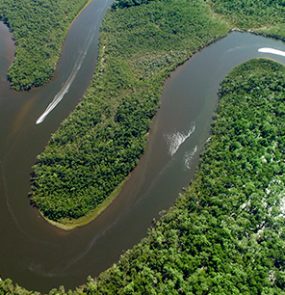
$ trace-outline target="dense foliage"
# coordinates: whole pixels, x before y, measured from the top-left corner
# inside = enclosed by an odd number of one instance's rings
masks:
[[[9,279],[5,280],[1,280],[0,278],[0,295],[39,295],[39,293],[31,291],[26,290],[18,286],[15,286],[11,280]]]
[[[147,4],[153,1],[161,1],[159,0],[115,0],[112,6],[113,9],[122,8],[127,8],[133,6],[141,5],[143,4]]]
[[[89,283],[85,290],[87,294],[285,294],[285,284],[285,152],[285,68],[270,61],[262,60],[255,60],[238,67],[224,80],[220,93],[221,101],[212,134],[197,175],[191,186],[175,205],[149,233],[148,237],[123,256],[118,264],[100,276],[95,283]]]
[[[4,21],[10,27],[16,42],[16,58],[9,71],[8,77],[11,82],[12,87],[16,89],[28,89],[34,86],[40,86],[50,78],[52,74],[59,56],[65,33],[71,22],[89,0],[79,0],[75,1],[65,0],[40,0],[36,1],[32,0],[23,0],[19,1],[9,0],[0,0],[0,19]]]
[[[214,11],[220,14],[230,22],[234,27],[239,28],[245,30],[254,30],[255,32],[264,33],[267,35],[271,35],[285,40],[285,28],[284,24],[285,18],[285,0],[233,0],[229,1],[225,0],[206,0],[211,4]]]
[[[218,20],[213,18],[209,9],[202,1],[176,0],[164,2],[153,2],[149,4],[109,12],[105,19],[101,34],[101,54],[98,67],[92,83],[82,102],[73,113],[53,136],[48,146],[38,159],[38,164],[34,167],[35,175],[33,190],[32,201],[48,219],[64,222],[66,218],[78,219],[103,202],[126,177],[135,166],[144,149],[147,134],[151,119],[154,115],[158,106],[160,91],[164,80],[175,67],[186,60],[194,52],[227,32],[228,27]]]

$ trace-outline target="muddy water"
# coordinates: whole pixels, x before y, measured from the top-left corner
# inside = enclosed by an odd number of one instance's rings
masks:
[[[7,69],[13,57],[13,43],[5,26],[0,26],[0,162],[1,169],[0,184],[0,274],[3,279],[9,277],[26,288],[44,291],[62,284],[71,288],[83,283],[88,275],[95,276],[116,261],[121,253],[130,247],[144,236],[153,219],[159,216],[159,211],[169,208],[174,202],[182,188],[188,184],[197,166],[199,156],[208,137],[212,116],[217,104],[217,92],[219,84],[233,67],[252,58],[259,57],[269,57],[285,64],[285,58],[257,52],[259,47],[271,47],[285,51],[285,45],[278,41],[261,37],[246,33],[232,33],[193,56],[190,61],[176,70],[166,82],[161,100],[161,107],[153,123],[149,144],[146,152],[118,197],[108,209],[88,226],[68,232],[54,228],[42,220],[37,211],[30,207],[28,198],[30,173],[37,154],[41,152],[48,141],[51,133],[57,129],[60,123],[78,103],[90,81],[96,63],[98,40],[98,29],[103,13],[111,1],[95,0],[80,16],[74,23],[67,37],[60,62],[57,68],[55,76],[46,86],[23,93],[18,93],[11,90],[5,78]],[[58,93],[62,91],[84,51],[87,55],[82,60],[82,64],[71,84],[68,92],[57,106],[52,110],[41,124],[36,125],[37,120]],[[90,36],[90,27],[93,32]]]

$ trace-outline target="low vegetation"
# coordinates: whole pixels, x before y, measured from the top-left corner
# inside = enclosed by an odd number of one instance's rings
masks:
[[[248,30],[285,40],[285,28],[284,24],[285,20],[284,16],[285,14],[285,4],[284,0],[235,0],[231,1],[221,0],[208,0],[208,2],[211,6],[214,11],[220,15],[230,23],[233,27],[238,28],[242,30]]]
[[[16,57],[9,71],[8,76],[12,87],[18,90],[27,90],[34,86],[39,86],[45,83],[52,75],[59,57],[62,45],[67,29],[74,18],[86,4],[89,0],[80,0],[76,1],[62,0],[55,1],[51,0],[40,0],[36,1],[30,0],[23,0],[19,1],[9,0],[0,0],[0,20],[4,21],[10,28],[16,41]]]

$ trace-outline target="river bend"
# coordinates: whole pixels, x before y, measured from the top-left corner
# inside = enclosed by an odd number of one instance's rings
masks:
[[[64,45],[62,56],[56,70],[55,77],[45,86],[26,92],[16,92],[10,89],[5,77],[9,65],[13,59],[14,49],[10,34],[4,25],[0,24],[0,213],[0,274],[2,278],[11,278],[17,283],[29,289],[45,291],[63,284],[69,289],[83,283],[88,275],[95,276],[116,261],[121,253],[139,241],[145,234],[153,219],[158,217],[160,211],[169,208],[174,202],[183,188],[188,185],[197,166],[199,156],[208,137],[213,114],[217,105],[217,92],[220,83],[232,68],[250,59],[258,57],[268,57],[285,64],[285,57],[257,51],[260,47],[285,51],[285,44],[279,41],[246,33],[234,32],[197,53],[186,63],[175,71],[166,82],[161,99],[161,107],[153,122],[146,152],[116,200],[97,219],[87,226],[68,232],[63,231],[51,226],[42,219],[37,211],[30,206],[27,196],[30,189],[30,175],[36,156],[43,150],[51,135],[58,127],[60,123],[74,108],[84,93],[90,81],[97,60],[99,27],[104,13],[112,0],[95,0],[85,9],[71,27]],[[65,95],[46,116],[42,116],[61,94]]]

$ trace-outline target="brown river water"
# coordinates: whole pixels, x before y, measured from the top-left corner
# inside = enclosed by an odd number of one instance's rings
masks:
[[[46,223],[30,205],[28,195],[30,188],[30,174],[37,155],[44,149],[52,133],[79,102],[88,86],[96,65],[99,27],[104,14],[112,0],[95,0],[85,9],[71,27],[64,44],[62,55],[53,79],[45,86],[26,92],[16,92],[10,89],[6,77],[8,66],[13,61],[14,47],[9,30],[0,23],[0,237],[0,277],[13,279],[16,283],[33,290],[46,291],[60,285],[73,288],[83,283],[88,275],[95,276],[117,261],[120,255],[144,237],[154,218],[158,218],[160,211],[170,207],[184,187],[188,185],[197,167],[199,156],[208,137],[213,114],[217,105],[217,92],[220,83],[233,67],[252,58],[261,57],[268,57],[285,64],[285,57],[257,52],[259,47],[271,47],[285,51],[285,43],[251,34],[234,32],[197,53],[187,62],[176,70],[166,82],[161,99],[161,107],[152,124],[148,147],[138,166],[133,172],[117,199],[94,221],[87,226],[67,232],[58,229]],[[35,124],[49,104],[62,96],[64,97],[45,118],[41,124]]]

